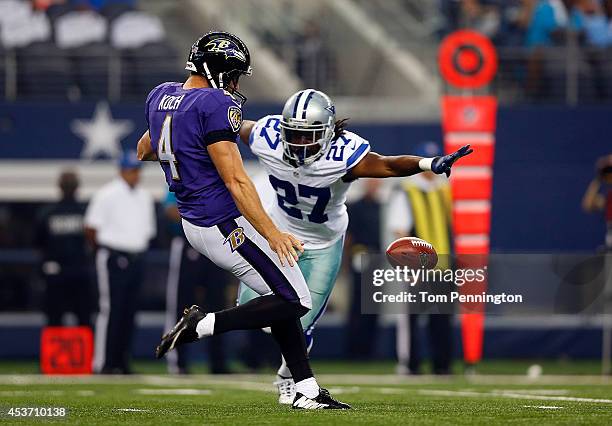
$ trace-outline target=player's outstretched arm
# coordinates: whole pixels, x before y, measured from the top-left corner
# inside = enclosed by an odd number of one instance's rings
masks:
[[[452,164],[460,158],[474,152],[468,144],[451,154],[443,156],[431,158],[426,158],[415,156],[406,155],[398,156],[382,156],[373,152],[368,153],[364,158],[347,173],[346,178],[351,179],[366,177],[375,178],[400,177],[413,175],[423,171],[431,171],[437,174],[445,174],[450,177]]]
[[[207,150],[216,168],[233,198],[240,212],[269,243],[271,248],[276,252],[283,266],[287,260],[289,265],[293,266],[298,257],[296,250],[303,251],[302,244],[291,234],[282,232],[278,229],[264,210],[254,185],[245,170],[236,144],[229,141],[221,141],[207,146]]]
[[[139,141],[137,147],[137,156],[140,161],[157,161],[158,159],[157,154],[153,150],[151,146],[151,140],[150,135],[148,129],[142,136]]]
[[[370,152],[356,165],[348,171],[347,178],[351,179],[360,178],[381,178],[405,176],[409,176],[418,173],[422,171],[419,166],[419,162],[421,157],[405,155],[401,156],[383,156],[374,152]]]
[[[245,145],[249,146],[249,141],[253,128],[256,123],[255,121],[247,120],[243,120],[242,124],[240,128],[239,133],[240,138]]]

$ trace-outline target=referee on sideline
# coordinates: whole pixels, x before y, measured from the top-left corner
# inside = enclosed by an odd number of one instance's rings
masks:
[[[134,319],[143,272],[143,255],[156,232],[156,223],[154,202],[151,195],[138,186],[140,175],[140,164],[134,151],[129,151],[122,154],[119,163],[120,172],[118,177],[101,188],[94,194],[88,206],[85,217],[85,230],[87,239],[96,249],[96,267],[99,295],[99,312],[95,327],[95,340],[94,371],[103,374],[130,374],[129,362],[134,324]]]

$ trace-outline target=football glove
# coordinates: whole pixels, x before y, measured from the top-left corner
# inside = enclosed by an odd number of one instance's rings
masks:
[[[446,174],[447,177],[449,177],[451,173],[451,168],[455,161],[462,157],[466,156],[472,153],[474,151],[470,147],[470,145],[465,145],[455,152],[451,154],[434,158],[431,164],[431,171],[436,174]]]

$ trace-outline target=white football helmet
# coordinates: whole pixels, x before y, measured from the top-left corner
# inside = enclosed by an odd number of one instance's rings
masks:
[[[296,93],[288,99],[283,109],[281,124],[281,138],[285,156],[299,165],[311,164],[327,152],[334,135],[335,117],[335,108],[331,100],[325,93],[312,89],[306,89]]]

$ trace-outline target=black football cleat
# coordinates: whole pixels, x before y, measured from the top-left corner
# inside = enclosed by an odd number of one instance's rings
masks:
[[[351,409],[351,406],[345,403],[336,400],[332,398],[328,390],[320,388],[319,394],[313,399],[305,396],[299,392],[297,392],[294,400],[292,406],[293,409],[343,409],[341,410]]]
[[[189,308],[185,308],[183,316],[169,332],[163,335],[160,343],[157,347],[155,351],[156,358],[159,359],[169,351],[180,345],[198,340],[198,335],[196,329],[198,322],[206,316],[206,313],[202,312],[201,308],[196,305],[193,305]]]

